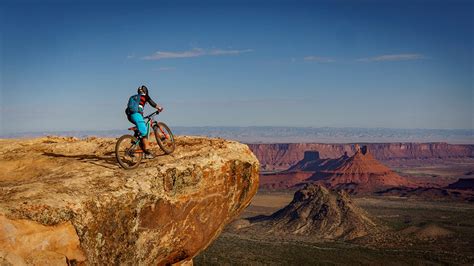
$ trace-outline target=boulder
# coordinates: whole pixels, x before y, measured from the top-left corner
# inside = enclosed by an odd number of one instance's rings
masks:
[[[247,146],[233,141],[195,137],[178,137],[176,151],[170,155],[159,154],[156,159],[145,161],[135,170],[128,171],[121,169],[115,161],[114,152],[115,139],[90,138],[81,140],[73,138],[47,137],[43,138],[18,140],[8,139],[0,140],[0,264],[20,265],[24,264],[49,265],[85,264],[89,265],[120,264],[162,265],[188,262],[214,240],[228,223],[249,204],[258,187],[259,163]]]

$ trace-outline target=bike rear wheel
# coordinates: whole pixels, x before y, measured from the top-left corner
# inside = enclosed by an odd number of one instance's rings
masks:
[[[138,139],[136,137],[129,135],[122,135],[118,140],[115,148],[116,158],[118,162],[123,168],[127,170],[137,168],[140,163],[143,157],[143,153],[140,147]]]
[[[156,140],[161,149],[167,154],[171,154],[175,149],[175,140],[173,134],[170,129],[166,124],[162,122],[157,122],[153,128],[155,135]]]

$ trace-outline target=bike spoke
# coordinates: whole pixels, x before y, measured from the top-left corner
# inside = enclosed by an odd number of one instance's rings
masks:
[[[120,165],[127,169],[130,169],[135,167],[141,162],[142,154],[138,151],[142,150],[139,147],[137,139],[131,136],[125,136],[122,137],[119,141],[116,146],[116,156],[118,161]]]

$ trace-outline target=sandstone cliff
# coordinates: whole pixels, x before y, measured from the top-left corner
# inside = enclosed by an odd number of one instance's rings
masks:
[[[305,152],[310,151],[317,151],[322,158],[338,158],[346,153],[350,156],[356,152],[353,144],[331,144],[309,143],[292,143],[290,144],[249,144],[249,146],[259,160],[263,170],[285,170],[304,159]],[[474,145],[458,145],[443,143],[368,143],[367,146],[377,160],[385,161],[399,159],[423,159],[444,158],[474,157]]]
[[[29,140],[0,140],[0,264],[31,264],[38,265],[65,264],[108,265],[112,264],[143,265],[160,265],[188,261],[205,248],[219,235],[225,225],[240,213],[250,202],[258,187],[259,163],[248,147],[240,143],[216,139],[178,137],[176,153],[147,161],[136,170],[126,171],[118,167],[113,156],[115,139],[78,139],[49,137]]]

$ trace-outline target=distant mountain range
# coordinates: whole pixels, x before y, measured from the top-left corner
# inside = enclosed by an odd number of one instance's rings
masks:
[[[276,127],[266,126],[264,127],[172,127],[173,132],[177,135],[197,135],[211,137],[219,137],[228,139],[232,139],[247,143],[351,143],[362,142],[366,143],[395,142],[442,142],[462,144],[474,144],[474,129],[399,129],[377,128],[341,128],[323,127],[319,128],[313,127]],[[63,135],[79,137],[95,136],[102,137],[116,137],[126,133],[126,130],[106,130],[102,131],[66,131],[44,132],[32,132],[0,134],[0,138],[9,138],[32,137],[47,135]]]

